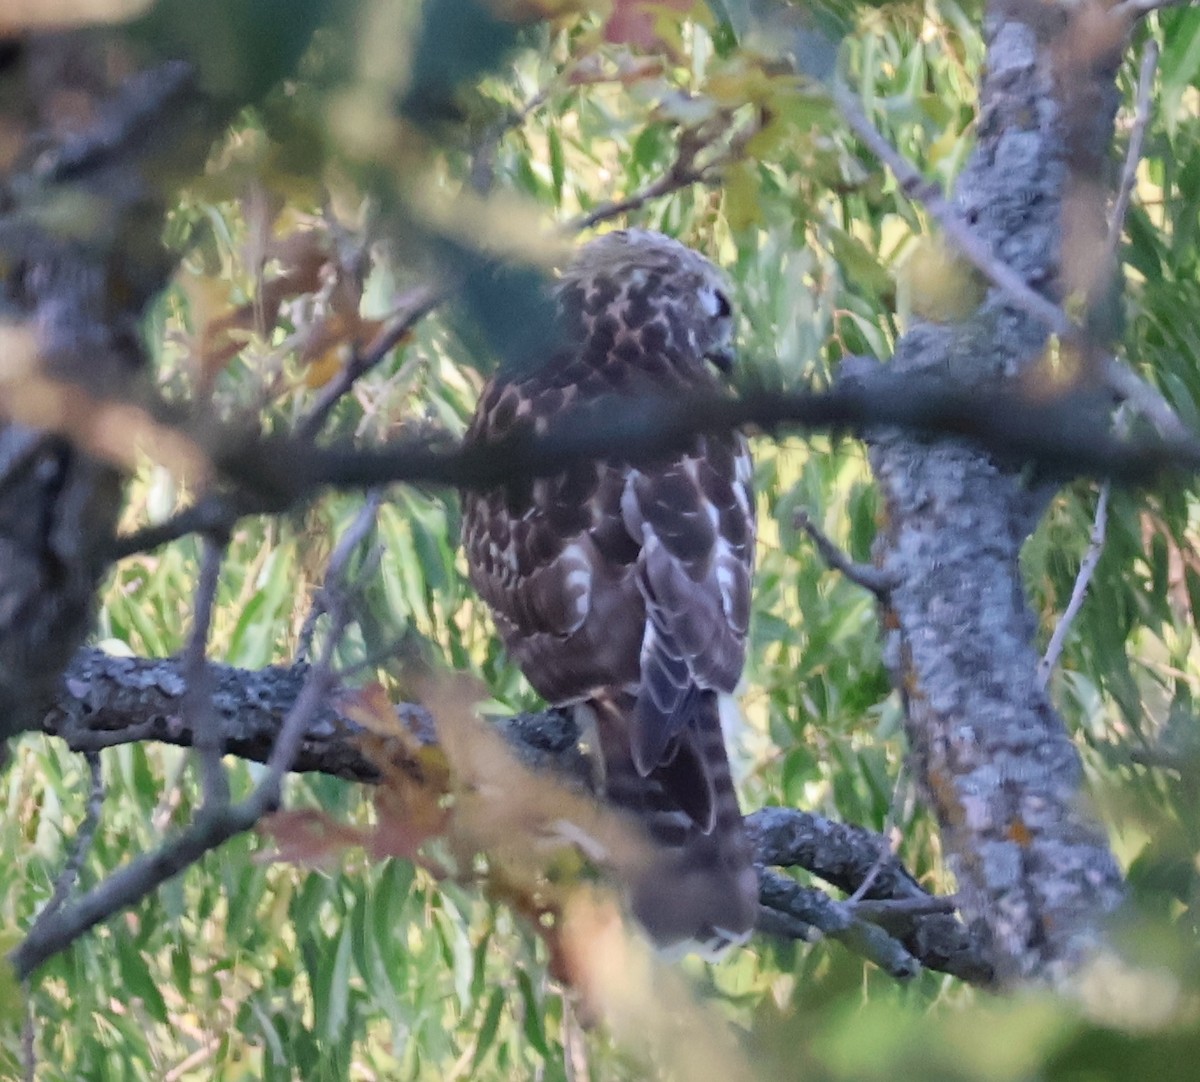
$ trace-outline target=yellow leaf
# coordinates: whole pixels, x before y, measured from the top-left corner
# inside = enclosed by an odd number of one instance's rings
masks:
[[[903,323],[914,317],[937,323],[956,323],[965,321],[976,311],[984,297],[984,286],[974,268],[940,239],[926,238],[918,241],[897,272],[897,307]]]
[[[756,226],[763,220],[759,201],[760,181],[757,165],[753,162],[741,161],[732,165],[724,174],[724,211],[731,230],[737,232]]]

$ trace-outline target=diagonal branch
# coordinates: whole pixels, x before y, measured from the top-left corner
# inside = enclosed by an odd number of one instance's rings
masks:
[[[207,798],[193,822],[174,839],[153,852],[135,859],[75,902],[45,914],[10,958],[22,980],[97,924],[147,897],[158,887],[231,838],[252,828],[264,815],[279,808],[284,780],[300,757],[306,735],[337,684],[331,661],[348,623],[348,606],[337,588],[352,551],[373,525],[379,501],[367,501],[331,556],[325,586],[332,625],[318,661],[304,672],[298,692],[262,748],[267,770],[250,795],[237,804]],[[190,742],[217,740],[209,749],[213,754],[224,742],[209,729],[224,717],[214,696],[205,712],[175,710],[181,728],[199,723],[201,729],[189,731]],[[176,677],[166,685],[182,703],[194,693],[187,679],[195,676],[197,667],[204,667],[205,685],[217,684],[216,673],[204,665],[202,651],[198,663],[194,656],[172,663]],[[78,674],[66,677],[64,688],[80,690]]]
[[[1106,537],[1108,506],[1111,486],[1106,482],[1100,487],[1094,519],[1089,535],[1089,543],[1077,575],[1068,604],[1052,635],[1044,655],[1038,665],[1038,678],[1041,688],[1045,689],[1062,652],[1070,628],[1082,607],[1091,580],[1102,555]]]
[[[849,88],[840,79],[832,86],[831,95],[846,122],[875,156],[890,169],[908,198],[919,203],[931,214],[963,256],[1012,301],[1066,341],[1078,338],[1081,329],[1074,325],[1060,306],[1030,287],[1017,271],[998,257],[984,239],[960,216],[937,184],[922,175],[874,126]]]

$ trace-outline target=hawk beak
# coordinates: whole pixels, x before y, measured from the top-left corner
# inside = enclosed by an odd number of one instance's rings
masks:
[[[728,375],[731,371],[736,357],[734,350],[730,347],[717,348],[707,354],[707,359],[719,370],[724,374]]]

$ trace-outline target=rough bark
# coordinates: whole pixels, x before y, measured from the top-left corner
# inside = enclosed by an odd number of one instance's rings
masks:
[[[912,761],[938,819],[967,917],[983,930],[999,980],[1056,979],[1072,972],[1095,944],[1101,922],[1122,897],[1119,871],[1083,794],[1082,764],[1063,722],[1037,681],[1036,623],[1023,595],[1018,562],[1022,545],[1054,493],[974,448],[950,442],[927,443],[887,432],[873,441],[870,458],[881,492],[887,520],[876,547],[876,561],[894,585],[884,606],[885,660],[905,700]],[[980,97],[978,144],[955,189],[955,204],[966,221],[1028,284],[1056,301],[1063,296],[1065,228],[1080,228],[1078,204],[1071,205],[1075,168],[1107,158],[1117,100],[1113,80],[1120,50],[1094,53],[1091,64],[1064,77],[1061,54],[1078,27],[1060,7],[1015,2],[991,4],[986,24],[987,62]],[[1041,359],[1049,337],[1044,323],[993,287],[973,320],[964,326],[917,322],[901,340],[890,366],[896,372],[943,376],[986,392],[1029,374]]]
[[[839,901],[764,869],[762,930],[801,938],[817,932],[841,939],[900,979],[912,977],[923,965],[981,985],[991,982],[992,970],[966,927],[951,913],[952,905],[931,897],[894,857],[883,858],[888,843],[873,832],[793,809],[765,808],[748,816],[748,828],[763,867],[801,868],[849,894],[871,879],[858,906]],[[79,651],[66,671],[53,706],[42,718],[42,729],[82,751],[148,739],[192,747],[195,734],[183,708],[186,686],[183,660],[114,657],[91,647]],[[254,672],[210,664],[213,708],[225,752],[251,761],[266,762],[272,754],[280,729],[305,685],[306,665],[276,666]],[[551,710],[494,720],[516,752],[532,766],[553,771],[583,786],[591,785],[595,776],[579,747],[577,728],[570,712]],[[341,711],[337,695],[322,704],[306,729],[292,766],[296,772],[320,772],[370,784],[379,781],[378,771],[360,746],[361,727]],[[423,741],[436,738],[432,719],[420,705],[399,704],[398,716]],[[879,913],[869,908],[878,902],[884,907]]]
[[[87,33],[36,35],[6,48],[0,68],[0,124],[11,139],[0,169],[0,323],[5,355],[0,380],[0,739],[36,724],[62,670],[89,629],[98,579],[105,569],[121,498],[121,472],[74,436],[98,417],[92,406],[99,398],[127,396],[146,365],[137,325],[146,304],[164,282],[169,269],[159,238],[166,208],[161,180],[154,173],[164,147],[176,145],[172,121],[192,93],[188,68],[176,63],[126,77],[113,75],[124,68],[111,43]]]

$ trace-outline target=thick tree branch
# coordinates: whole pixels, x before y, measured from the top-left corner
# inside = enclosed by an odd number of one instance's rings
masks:
[[[914,961],[976,983],[987,983],[991,974],[966,928],[944,909],[952,903],[930,897],[894,857],[881,863],[861,903],[842,903],[774,876],[764,890],[764,930],[811,939],[810,929],[834,936],[898,976],[911,975]],[[61,737],[76,749],[149,739],[190,747],[196,736],[180,706],[186,693],[181,660],[116,658],[88,648],[75,657],[54,708],[45,718],[43,731]],[[804,812],[767,807],[749,816],[746,824],[764,865],[802,868],[850,895],[863,883],[878,859],[883,839],[861,828],[844,826]],[[277,752],[279,731],[294,717],[312,671],[308,666],[275,667],[253,672],[210,664],[214,716],[220,719],[227,754],[265,763]],[[303,725],[294,730],[291,770],[323,772],[368,784],[379,781],[378,770],[360,748],[361,727],[339,709],[337,694],[329,694],[305,708]],[[587,787],[594,777],[579,748],[577,730],[569,712],[549,711],[495,720],[511,745],[531,766],[554,770]],[[234,834],[242,817],[208,818],[171,853],[165,867],[184,867],[193,857]],[[400,704],[397,715],[421,740],[433,740],[433,722],[420,706]],[[906,902],[908,909],[870,909],[870,901]]]
[[[888,520],[876,545],[881,569],[899,580],[884,604],[884,658],[904,699],[914,769],[939,821],[966,918],[980,923],[1000,982],[1067,979],[1096,946],[1104,917],[1122,898],[1120,875],[1107,843],[1082,797],[1082,766],[1065,726],[1037,681],[1036,624],[1020,588],[1019,553],[1053,489],[962,443],[923,444],[896,432],[868,438]],[[1103,244],[1103,190],[1096,185],[1111,144],[1119,38],[1082,41],[1071,20],[1104,13],[1088,3],[1036,20],[1027,5],[998,0],[989,4],[987,69],[981,87],[977,145],[958,181],[953,202],[986,251],[1003,252],[1006,266],[1055,305],[1065,280],[1090,281],[1092,264],[1066,264],[1067,251],[1093,260]],[[901,340],[891,364],[896,373],[915,380],[932,369],[954,371],[983,390],[1033,371],[1047,344],[1051,322],[1005,286],[991,290],[967,328],[917,321]],[[1093,417],[1108,438],[1117,440],[1107,402]]]

